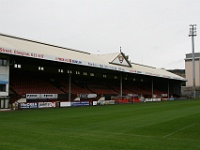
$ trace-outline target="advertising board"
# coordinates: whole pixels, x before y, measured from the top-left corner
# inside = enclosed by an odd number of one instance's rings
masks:
[[[58,94],[26,94],[26,98],[29,99],[57,99],[58,98]]]
[[[38,108],[51,108],[56,107],[56,103],[54,102],[38,102]]]
[[[89,101],[81,101],[79,102],[73,102],[72,101],[71,106],[89,106],[90,105]]]
[[[19,103],[19,108],[22,109],[27,109],[34,108],[38,108],[38,104],[36,103]]]
[[[71,102],[60,102],[60,107],[67,107],[71,106]]]

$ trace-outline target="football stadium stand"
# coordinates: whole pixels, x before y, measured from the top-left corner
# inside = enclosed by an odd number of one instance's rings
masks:
[[[4,34],[0,34],[0,109],[5,109],[11,107],[13,103],[18,102],[28,103],[29,102],[46,102],[53,101],[60,102],[89,101],[91,105],[93,101],[110,100],[118,98],[119,102],[127,102],[126,96],[132,97],[131,102],[138,102],[138,98],[148,98],[153,100],[153,98],[168,98],[181,96],[181,85],[186,82],[186,79],[163,69],[152,67],[131,62],[123,52],[119,52],[108,54],[93,54],[86,52],[49,44]],[[78,103],[82,105],[86,103]]]

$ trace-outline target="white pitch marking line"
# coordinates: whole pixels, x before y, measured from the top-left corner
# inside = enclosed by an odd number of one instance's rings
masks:
[[[192,124],[188,126],[186,126],[184,127],[176,130],[162,137],[164,138],[168,137],[175,133],[180,132],[178,131],[185,130],[187,128],[194,126],[196,124]]]

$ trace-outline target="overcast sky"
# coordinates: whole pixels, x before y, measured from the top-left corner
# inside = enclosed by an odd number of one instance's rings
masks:
[[[195,52],[200,52],[200,24],[200,0],[0,0],[0,32],[6,34],[17,36],[43,42],[89,52],[91,53],[100,54],[119,52],[121,45],[122,52],[129,56],[129,59],[133,62],[153,66],[158,68],[173,69],[181,69],[185,68],[184,58],[186,53],[192,53],[191,38],[189,35],[189,24],[197,24],[197,35],[195,38]]]

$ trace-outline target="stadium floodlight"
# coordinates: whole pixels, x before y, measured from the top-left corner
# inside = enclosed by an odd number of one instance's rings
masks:
[[[191,23],[190,28],[189,36],[191,36],[192,44],[192,62],[193,66],[192,64],[193,72],[193,98],[196,98],[196,92],[195,77],[195,54],[194,50],[195,52],[194,48],[195,50],[194,45],[194,36],[197,36],[196,31],[196,24],[192,24]]]

